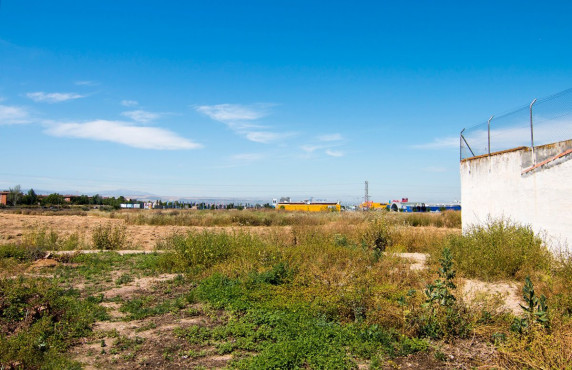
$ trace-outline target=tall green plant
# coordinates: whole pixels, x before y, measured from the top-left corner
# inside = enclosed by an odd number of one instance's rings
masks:
[[[437,302],[440,306],[446,307],[450,307],[455,303],[456,299],[450,291],[456,289],[456,286],[453,281],[456,275],[456,272],[453,268],[453,261],[450,249],[446,248],[442,252],[442,256],[439,260],[441,266],[438,272],[440,279],[436,279],[432,284],[427,285],[425,292],[427,297],[425,305],[430,306]]]
[[[523,298],[526,305],[520,305],[524,312],[524,317],[520,318],[515,318],[511,326],[511,330],[521,334],[527,331],[530,327],[532,323],[536,323],[545,328],[549,328],[550,322],[548,315],[548,307],[546,303],[546,297],[543,295],[537,296],[534,290],[533,283],[528,275],[525,279],[525,283],[523,289]]]
[[[453,258],[450,250],[445,248],[439,261],[441,266],[438,272],[439,278],[432,283],[427,285],[425,292],[426,298],[425,302],[421,307],[426,311],[417,319],[421,325],[421,334],[434,338],[449,338],[458,336],[463,337],[468,333],[469,325],[467,319],[463,316],[464,308],[458,305],[455,297],[452,292],[456,287],[453,281],[456,275],[453,265]]]

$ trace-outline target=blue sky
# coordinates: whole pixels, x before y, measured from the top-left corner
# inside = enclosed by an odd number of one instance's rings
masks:
[[[2,0],[0,7],[0,186],[84,192],[130,189],[162,195],[272,198],[288,195],[296,199],[311,196],[333,200],[359,201],[363,194],[363,182],[368,179],[371,198],[380,201],[405,197],[415,201],[452,201],[460,198],[458,136],[461,129],[485,121],[492,114],[503,112],[572,86],[571,2],[502,2],[414,1],[410,2],[270,1],[50,1]]]

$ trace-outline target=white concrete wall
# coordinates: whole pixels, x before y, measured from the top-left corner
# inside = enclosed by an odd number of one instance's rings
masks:
[[[543,233],[553,248],[567,247],[572,252],[572,154],[569,154],[525,174],[521,172],[532,166],[532,153],[529,147],[514,150],[464,160],[460,163],[462,207],[462,219],[464,232],[470,225],[486,223],[488,219],[508,218],[519,223],[531,225],[535,232]],[[572,148],[572,140],[569,140],[535,148],[536,164]]]

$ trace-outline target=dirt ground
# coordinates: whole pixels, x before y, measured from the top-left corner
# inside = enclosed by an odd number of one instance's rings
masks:
[[[89,215],[85,216],[56,216],[26,215],[6,213],[0,213],[0,243],[21,241],[26,232],[35,229],[42,229],[53,230],[62,236],[76,233],[89,244],[94,229],[102,225],[125,225],[127,238],[130,242],[129,249],[153,250],[157,242],[175,233],[184,233],[193,230],[203,230],[208,229],[228,231],[247,229],[251,232],[263,233],[270,232],[274,228],[262,226],[236,227],[210,227],[188,226],[161,226],[139,225],[127,225],[124,220]],[[289,227],[280,227],[284,229]]]

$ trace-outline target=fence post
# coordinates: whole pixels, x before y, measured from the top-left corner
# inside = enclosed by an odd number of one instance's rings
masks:
[[[463,132],[466,130],[464,129],[463,129],[460,134],[460,147],[462,147],[462,141],[464,141],[467,147],[471,153],[474,158],[475,155],[465,138],[464,139]],[[461,159],[462,161],[462,153],[460,153]]]
[[[460,132],[459,143],[459,150],[460,156],[460,160],[461,162],[463,158],[462,155],[462,141],[463,133],[465,130],[465,128],[462,128],[464,129]]]
[[[533,125],[533,119],[532,108],[536,101],[537,101],[536,97],[531,103],[529,108],[530,110],[530,120],[531,140],[531,145],[532,161],[534,166],[536,163],[536,161],[534,153],[534,144]]]
[[[493,114],[489,119],[488,122],[488,153],[489,157],[491,153],[490,146],[490,123],[494,116]]]

